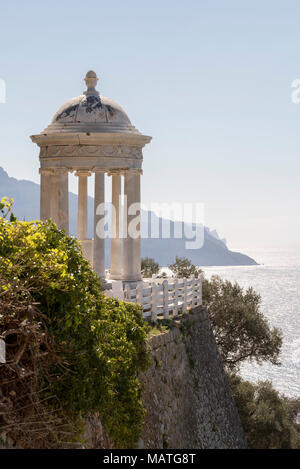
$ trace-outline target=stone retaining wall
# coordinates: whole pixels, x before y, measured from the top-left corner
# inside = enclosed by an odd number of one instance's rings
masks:
[[[149,448],[243,448],[247,446],[239,417],[217,349],[216,344],[206,312],[203,308],[199,307],[182,319],[178,327],[150,339],[149,343],[152,350],[153,364],[141,377],[144,385],[143,400],[147,413],[145,424],[139,443],[140,447]]]

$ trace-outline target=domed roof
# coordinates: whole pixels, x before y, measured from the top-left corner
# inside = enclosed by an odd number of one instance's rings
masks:
[[[121,106],[112,100],[103,96],[100,96],[99,92],[95,89],[98,79],[95,72],[90,71],[86,74],[85,81],[87,85],[87,90],[81,95],[71,99],[61,106],[54,116],[49,126],[42,132],[47,134],[52,133],[100,132],[101,133],[130,133],[139,134],[139,132],[131,123],[129,118]]]

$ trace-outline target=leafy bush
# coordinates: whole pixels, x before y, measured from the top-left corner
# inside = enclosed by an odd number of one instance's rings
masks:
[[[8,221],[0,217],[0,276],[2,283],[0,287],[0,307],[3,311],[3,303],[19,284],[20,292],[27,292],[43,318],[47,332],[53,339],[57,359],[49,365],[49,369],[30,370],[37,374],[38,386],[43,392],[43,398],[47,398],[53,407],[58,401],[62,409],[74,422],[92,413],[98,413],[102,423],[114,443],[120,447],[134,447],[142,427],[144,412],[141,401],[141,390],[138,374],[147,368],[149,361],[146,345],[146,326],[141,313],[140,307],[110,298],[106,298],[101,291],[101,282],[83,256],[77,240],[67,236],[52,223]],[[0,325],[0,336],[3,332],[3,321]],[[55,400],[49,399],[54,394]]]
[[[3,197],[0,202],[0,213],[2,218],[6,218],[9,214],[9,218],[11,222],[17,220],[11,211],[11,208],[13,204],[13,199],[7,197]]]
[[[174,276],[178,278],[188,278],[194,275],[196,279],[197,278],[198,278],[202,271],[201,269],[193,265],[190,260],[184,257],[181,258],[176,256],[175,263],[169,265],[169,269],[173,272]]]
[[[159,265],[154,259],[147,257],[146,258],[142,258],[141,263],[141,272],[143,277],[146,278],[151,278],[153,274],[154,275],[158,274],[160,267],[159,269]]]
[[[300,399],[295,399],[289,398],[277,392],[269,381],[260,382],[256,384],[245,381],[235,375],[230,375],[230,382],[231,387],[243,426],[249,446],[256,449],[300,449],[300,426],[297,422],[297,416],[300,412]]]

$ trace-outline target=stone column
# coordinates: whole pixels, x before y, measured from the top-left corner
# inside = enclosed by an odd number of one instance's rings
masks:
[[[75,174],[78,178],[78,204],[77,227],[77,236],[79,240],[84,240],[88,238],[88,187],[87,182],[88,184],[88,177],[92,174],[88,171],[82,171],[78,170]]]
[[[51,218],[51,198],[50,196],[52,176],[52,169],[46,169],[40,168],[39,173],[40,171],[40,218],[43,222]]]
[[[55,168],[53,171],[51,187],[49,197],[51,197],[51,218],[57,225],[59,229],[64,229],[67,235],[69,232],[69,214],[68,205],[69,207],[68,198],[68,172],[67,168]]]
[[[94,234],[93,257],[93,267],[94,269],[101,279],[105,279],[105,249],[104,226],[104,213],[105,191],[105,172],[95,172],[95,185],[94,208]],[[99,206],[100,204],[104,204],[100,207]]]
[[[120,228],[120,207],[121,185],[121,174],[112,174],[112,209],[111,230],[112,234],[111,241],[111,247],[110,270],[110,279],[118,280],[122,279],[122,246]]]
[[[141,281],[141,246],[140,223],[140,172],[128,170],[125,174],[124,195],[124,239],[123,262],[123,280],[130,282]],[[132,204],[137,204],[134,211],[132,209]],[[130,230],[131,225],[131,229],[135,226],[135,233]]]

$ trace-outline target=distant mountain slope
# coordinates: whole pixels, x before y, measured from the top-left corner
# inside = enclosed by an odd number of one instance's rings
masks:
[[[218,266],[235,265],[255,265],[256,263],[253,259],[246,255],[236,252],[231,251],[227,248],[224,240],[219,239],[216,232],[205,228],[204,237],[204,244],[202,248],[189,250],[185,249],[185,239],[165,239],[159,238],[155,239],[149,238],[142,240],[142,256],[154,257],[162,266],[166,266],[173,262],[176,256],[183,256],[187,257],[195,264],[201,266],[207,266],[214,265]],[[40,193],[40,189],[39,185],[30,181],[16,179],[10,176],[0,166],[0,198],[7,196],[14,199],[14,213],[19,219],[28,221],[38,219],[39,217]],[[76,236],[77,214],[77,195],[69,192],[69,207],[70,233]],[[92,238],[93,228],[93,198],[89,197],[88,205],[89,235]],[[109,241],[106,243],[107,265],[109,265]],[[173,224],[171,221],[171,233],[173,229]],[[144,213],[143,217],[148,215]]]

